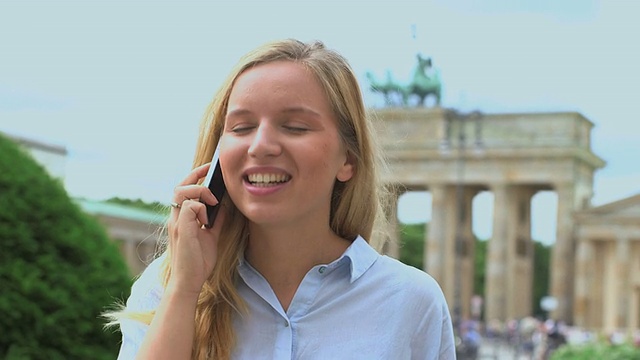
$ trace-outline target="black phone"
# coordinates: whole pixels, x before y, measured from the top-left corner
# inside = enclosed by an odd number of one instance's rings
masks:
[[[225,187],[222,171],[220,166],[219,157],[220,145],[218,144],[213,156],[210,167],[203,183],[204,186],[207,186],[219,202],[217,205],[213,206],[206,204],[208,223],[205,227],[211,228],[213,225],[216,217],[219,210],[222,199],[226,192],[226,185]]]

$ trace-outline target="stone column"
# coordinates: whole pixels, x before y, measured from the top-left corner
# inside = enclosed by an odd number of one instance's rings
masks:
[[[606,333],[617,329],[619,299],[618,288],[618,267],[616,263],[617,259],[617,248],[615,239],[608,239],[603,247],[603,251],[598,251],[598,256],[603,258],[602,275],[602,292],[603,296],[602,303],[602,328]]]
[[[631,268],[629,273],[631,277],[630,281],[631,297],[629,307],[629,320],[628,329],[640,329],[640,262],[632,259],[640,259],[640,241],[636,241],[630,244],[631,246],[630,257],[631,261],[630,264]]]
[[[471,299],[474,294],[473,292],[475,271],[475,237],[473,233],[472,223],[473,217],[473,199],[478,192],[478,189],[467,187],[462,190],[462,198],[461,209],[456,206],[459,223],[457,226],[458,236],[461,236],[461,247],[456,261],[460,261],[459,273],[461,305],[461,315],[463,319],[471,319]]]
[[[388,224],[388,235],[389,237],[383,248],[383,253],[393,258],[398,259],[400,258],[400,230],[398,224],[398,217],[397,215],[398,203],[400,192],[395,186],[389,186],[390,197],[388,207],[385,208]]]
[[[589,301],[591,297],[590,290],[590,282],[595,281],[590,274],[590,270],[593,266],[594,249],[590,239],[586,238],[581,238],[577,240],[578,244],[576,255],[575,289],[574,313],[573,313],[575,325],[584,328],[594,326],[590,322],[590,315],[591,310]]]
[[[573,272],[574,266],[573,262],[574,256],[574,232],[573,213],[576,207],[575,190],[574,192],[573,184],[569,183],[556,186],[558,200],[557,229],[556,242],[552,250],[550,292],[558,300],[558,306],[556,310],[551,313],[551,317],[557,320],[572,321],[571,306],[573,299]]]
[[[616,251],[617,281],[616,297],[618,302],[616,316],[616,326],[621,329],[626,328],[629,324],[629,308],[631,295],[629,278],[630,278],[629,254],[630,250],[629,241],[628,237],[623,235],[618,238],[616,244]]]
[[[640,328],[640,285],[635,285],[632,290],[632,296],[630,309],[630,318],[629,329],[636,329]]]
[[[531,238],[531,199],[537,190],[531,187],[501,184],[493,186],[494,200],[493,236],[488,246],[486,280],[486,319],[508,320],[522,318],[531,314],[532,308],[533,262],[533,244]]]
[[[602,329],[604,325],[605,294],[607,293],[605,285],[606,278],[605,277],[606,272],[607,254],[608,250],[607,242],[599,241],[593,241],[591,245],[593,249],[594,256],[590,267],[591,275],[589,279],[589,283],[590,291],[588,321],[590,327],[594,327]]]
[[[447,195],[445,185],[438,184],[429,187],[432,197],[432,209],[431,220],[428,225],[428,228],[426,233],[423,262],[425,271],[431,275],[437,281],[442,285],[444,278],[444,255],[445,243],[446,215],[444,209]]]
[[[494,194],[493,234],[488,246],[486,275],[485,314],[486,321],[499,320],[503,321],[507,319],[506,306],[507,308],[507,279],[506,275],[507,267],[507,252],[509,229],[509,215],[510,211],[509,204],[509,193],[510,187],[504,184],[500,184],[490,187]]]
[[[432,198],[432,217],[428,228],[427,243],[425,249],[425,270],[430,274],[438,281],[451,308],[453,309],[455,294],[454,280],[455,272],[454,263],[455,240],[454,242],[455,230],[455,198],[454,187],[445,185],[438,184],[430,187]]]
[[[511,294],[508,299],[508,318],[522,318],[532,314],[533,260],[533,254],[534,250],[531,235],[531,200],[537,189],[530,187],[518,186],[514,186],[512,200],[514,203],[509,205],[514,209],[511,218],[515,224],[515,228],[509,230],[508,246],[507,261],[509,268],[507,272],[508,282],[508,291]]]

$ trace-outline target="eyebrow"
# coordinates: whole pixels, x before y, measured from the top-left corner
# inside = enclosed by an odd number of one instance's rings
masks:
[[[291,107],[283,110],[282,112],[286,114],[294,114],[299,113],[306,114],[310,115],[314,117],[320,117],[321,115],[315,111],[309,108],[305,107]]]
[[[240,108],[241,109],[237,109],[230,111],[229,110],[225,116],[225,117],[236,116],[240,116],[244,115],[251,114],[251,110],[250,112],[249,110]]]
[[[294,107],[289,107],[282,110],[281,113],[286,114],[305,114],[310,115],[314,117],[322,117],[319,113],[307,107],[299,106],[292,106]],[[230,117],[247,115],[252,113],[249,109],[240,108],[228,112],[225,117]]]

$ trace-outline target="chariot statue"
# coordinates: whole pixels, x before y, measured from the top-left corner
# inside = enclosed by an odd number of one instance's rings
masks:
[[[411,98],[417,98],[417,106],[426,106],[426,100],[430,97],[434,97],[436,106],[440,106],[441,96],[441,83],[438,69],[432,69],[432,61],[430,57],[426,58],[419,54],[417,56],[417,63],[412,72],[411,79],[408,83],[401,83],[393,79],[390,71],[387,72],[385,81],[378,81],[370,71],[365,74],[370,83],[370,87],[372,91],[380,93],[384,96],[385,102],[388,106],[396,105],[407,106]]]

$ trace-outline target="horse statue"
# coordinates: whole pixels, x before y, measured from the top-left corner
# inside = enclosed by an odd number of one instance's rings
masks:
[[[419,53],[417,56],[417,64],[413,72],[411,81],[405,90],[410,94],[417,95],[419,98],[418,106],[426,106],[425,100],[432,94],[435,98],[436,107],[440,105],[441,97],[441,84],[439,72],[438,70],[434,70],[433,72],[428,74],[427,72],[432,66],[431,58],[423,58]]]
[[[406,106],[410,96],[418,96],[417,106],[426,106],[426,99],[430,96],[434,96],[436,106],[440,106],[441,96],[441,84],[439,72],[436,70],[429,71],[432,67],[432,63],[431,58],[423,58],[419,53],[417,56],[417,64],[412,73],[411,79],[408,84],[401,84],[393,79],[390,71],[387,71],[385,81],[381,82],[377,81],[372,73],[367,72],[366,76],[370,83],[370,87],[372,91],[381,93],[384,97],[386,105],[397,105]]]
[[[366,76],[370,84],[370,89],[374,92],[378,92],[383,95],[387,106],[396,105],[398,104],[403,106],[407,104],[408,93],[405,88],[393,79],[390,71],[388,69],[386,73],[386,78],[384,82],[378,82],[371,72],[367,72]]]

